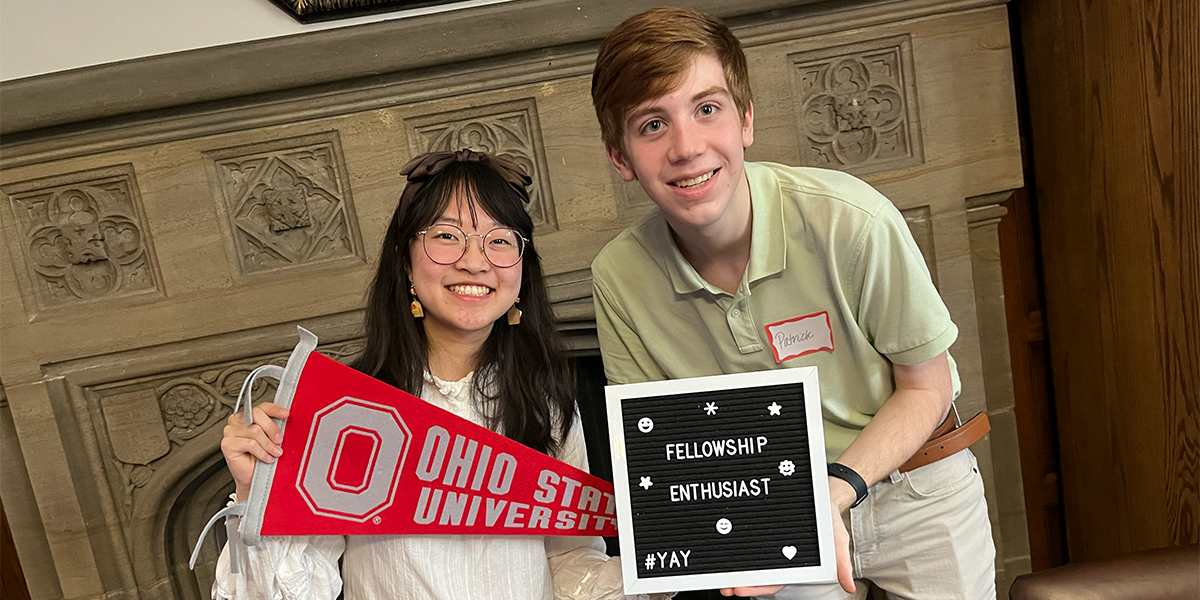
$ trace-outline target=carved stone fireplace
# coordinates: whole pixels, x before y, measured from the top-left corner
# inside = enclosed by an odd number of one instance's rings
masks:
[[[617,23],[654,2],[532,0],[165,56],[9,82],[0,88],[0,184],[5,252],[0,252],[0,380],[0,442],[5,461],[0,488],[31,593],[35,598],[188,599],[207,597],[218,545],[210,539],[193,574],[185,564],[202,523],[222,504],[231,487],[217,446],[244,374],[259,364],[284,361],[299,323],[320,335],[324,353],[343,359],[357,352],[363,295],[388,218],[404,182],[397,169],[417,152],[468,146],[500,153],[522,164],[535,178],[531,210],[561,328],[577,355],[596,354],[589,263],[620,229],[653,208],[636,183],[624,184],[608,166],[589,99],[590,71],[599,39]],[[989,411],[994,432],[975,446],[988,488],[1001,594],[1012,577],[1029,569],[995,226],[1008,191],[1022,186],[1006,7],[1001,0],[899,0],[811,2],[703,0],[690,4],[726,18],[746,46],[755,98],[756,140],[748,158],[842,169],[866,178],[900,206],[961,333],[953,349],[963,381],[961,412]],[[254,397],[272,393],[265,382]]]

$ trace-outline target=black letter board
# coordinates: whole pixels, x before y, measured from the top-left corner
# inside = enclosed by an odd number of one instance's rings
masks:
[[[815,366],[767,371],[606,387],[625,594],[633,594],[772,584],[835,581],[836,574],[817,373]]]

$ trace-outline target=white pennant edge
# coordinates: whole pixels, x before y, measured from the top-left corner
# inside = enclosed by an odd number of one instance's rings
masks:
[[[269,495],[275,472],[276,461],[271,463],[259,462],[255,468],[245,514],[242,519],[240,531],[242,541],[248,546],[256,545],[261,539],[261,528]],[[318,339],[316,335],[302,327],[297,327],[300,339],[286,363],[276,393],[274,403],[284,408],[290,409],[300,377],[309,356],[316,348]],[[286,440],[286,420],[275,420]]]

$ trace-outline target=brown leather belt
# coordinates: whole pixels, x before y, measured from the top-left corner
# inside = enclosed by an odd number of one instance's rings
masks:
[[[899,472],[906,472],[932,463],[965,449],[983,437],[990,429],[990,425],[987,415],[981,412],[960,426],[956,426],[954,418],[947,418],[933,433],[928,441],[906,462],[899,467]]]

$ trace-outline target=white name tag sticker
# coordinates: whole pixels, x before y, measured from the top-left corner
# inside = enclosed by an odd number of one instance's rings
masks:
[[[787,360],[820,351],[834,351],[834,346],[830,321],[827,310],[812,314],[798,317],[766,325],[766,329],[777,363],[781,363]]]

